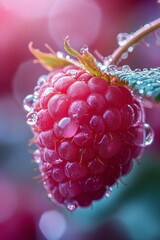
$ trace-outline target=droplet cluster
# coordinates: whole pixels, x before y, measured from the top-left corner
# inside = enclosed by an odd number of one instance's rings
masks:
[[[72,211],[79,207],[87,207],[91,205],[94,200],[101,199],[105,194],[108,198],[111,193],[111,186],[117,183],[118,179],[129,173],[133,165],[133,160],[141,156],[144,146],[149,145],[153,139],[153,134],[149,125],[145,123],[144,111],[141,103],[139,99],[131,94],[130,90],[123,86],[108,85],[104,79],[98,77],[94,77],[84,70],[72,66],[68,66],[63,68],[55,70],[48,75],[39,78],[33,94],[28,96],[24,100],[24,107],[28,112],[26,119],[34,134],[34,140],[38,148],[34,153],[34,160],[39,166],[44,186],[50,199],[66,206],[68,210]],[[110,71],[116,70],[111,66]],[[130,70],[127,66],[123,70]]]
[[[155,99],[159,99],[160,97],[159,93],[160,91],[160,67],[147,69],[148,68],[143,68],[142,70],[138,68],[133,70],[132,71],[128,65],[125,65],[120,68],[114,65],[110,65],[106,67],[104,66],[106,65],[102,65],[101,68],[104,71],[108,74],[111,74],[112,76],[116,76],[120,79],[118,80],[125,80],[128,84],[129,86],[134,87],[134,91],[140,95],[141,96],[146,95],[144,96],[150,97],[154,97]]]

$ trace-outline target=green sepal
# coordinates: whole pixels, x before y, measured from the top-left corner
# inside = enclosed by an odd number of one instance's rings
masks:
[[[77,66],[76,62],[70,61],[68,59],[64,58],[59,58],[56,53],[52,52],[48,53],[43,52],[37,49],[33,48],[33,42],[30,42],[28,47],[29,47],[30,52],[36,57],[36,62],[40,63],[43,67],[50,71],[56,68],[63,67],[68,65],[72,65]]]
[[[125,71],[121,70],[121,71],[116,70],[115,72],[112,72],[112,76],[114,76],[118,77],[120,81],[125,81],[128,85],[131,89],[132,88],[134,92],[138,93],[143,96],[150,97],[154,98],[154,99],[156,102],[160,102],[160,67],[155,68],[147,69],[136,71],[137,70],[129,71]]]

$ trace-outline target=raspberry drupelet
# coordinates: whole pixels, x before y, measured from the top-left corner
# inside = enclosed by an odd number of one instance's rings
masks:
[[[34,159],[38,163],[44,186],[49,196],[53,201],[64,205],[71,211],[79,207],[87,207],[91,205],[94,200],[101,199],[120,178],[130,172],[133,165],[133,161],[141,156],[143,149],[143,143],[145,135],[144,128],[145,119],[143,106],[138,98],[128,89],[126,85],[111,85],[112,79],[110,75],[110,84],[102,77],[93,76],[91,73],[79,66],[69,65],[54,69],[44,78],[38,81],[38,91],[36,91],[36,96],[32,105],[32,109],[27,118],[34,114],[34,121],[30,124],[34,135],[34,141],[38,148],[34,153]]]

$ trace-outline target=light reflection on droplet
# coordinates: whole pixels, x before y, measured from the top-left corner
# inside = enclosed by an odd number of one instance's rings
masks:
[[[77,207],[77,205],[73,203],[67,203],[66,206],[67,209],[71,212],[75,211]]]
[[[47,195],[50,200],[52,198],[52,194],[50,193]]]
[[[43,213],[40,219],[39,223],[39,227],[44,236],[49,240],[56,240],[60,239],[63,235],[66,229],[66,221],[64,217],[60,212],[53,210],[51,211],[47,211]]]
[[[137,132],[137,138],[135,144],[136,145],[140,147],[145,147],[151,145],[154,139],[154,132],[150,125],[146,123],[145,123],[143,124],[142,124],[138,127],[136,128]]]
[[[126,52],[122,54],[121,57],[123,59],[127,59],[128,55],[128,53]]]
[[[128,66],[130,65],[123,65],[122,68],[123,71],[130,72],[131,70],[132,69]]]
[[[87,45],[85,45],[80,49],[80,53],[83,54],[86,52],[88,52],[89,49]]]
[[[117,36],[117,41],[119,46],[124,46],[124,45],[131,36],[129,35],[131,34],[125,33],[119,33]]]
[[[42,75],[38,78],[37,82],[37,86],[42,86],[45,82],[46,81],[47,75]]]
[[[141,95],[144,94],[144,90],[143,89],[139,89],[139,92]]]
[[[108,73],[115,72],[117,70],[117,66],[115,65],[109,65],[106,70],[107,70]]]
[[[106,66],[110,65],[110,64],[112,60],[112,56],[110,55],[106,57],[104,57],[103,62],[104,66]]]
[[[35,125],[37,121],[38,117],[37,113],[33,112],[29,112],[26,117],[26,121],[28,125]]]
[[[151,145],[154,139],[154,132],[150,125],[146,123],[144,124],[145,134],[145,144],[144,142],[145,146]]]
[[[106,198],[109,198],[112,192],[112,188],[111,187],[107,189],[105,195]]]
[[[40,152],[39,149],[36,149],[34,152],[34,157],[33,155],[34,161],[35,162],[39,164],[41,160],[40,156]]]
[[[38,93],[39,95],[40,86],[35,86],[34,91],[34,96],[37,97]]]
[[[80,124],[76,121],[68,117],[64,117],[66,118],[62,118],[58,123],[59,124],[55,124],[55,128],[54,130],[57,135],[65,138],[69,138],[74,136],[78,129],[79,125]]]
[[[56,53],[58,58],[65,58],[65,54],[63,52],[59,51],[56,52],[58,53]]]
[[[29,112],[32,110],[33,110],[33,106],[36,100],[35,96],[33,94],[29,94],[31,95],[28,95],[24,98],[23,103],[24,109]]]

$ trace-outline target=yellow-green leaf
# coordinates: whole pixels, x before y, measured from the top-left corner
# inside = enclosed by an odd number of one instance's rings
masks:
[[[69,65],[75,65],[76,67],[76,61],[75,63],[64,58],[59,58],[54,52],[48,53],[43,52],[37,49],[33,48],[33,44],[31,41],[29,44],[29,49],[32,54],[36,57],[38,63],[39,63],[48,70],[50,71],[54,69],[59,67],[63,67]]]

